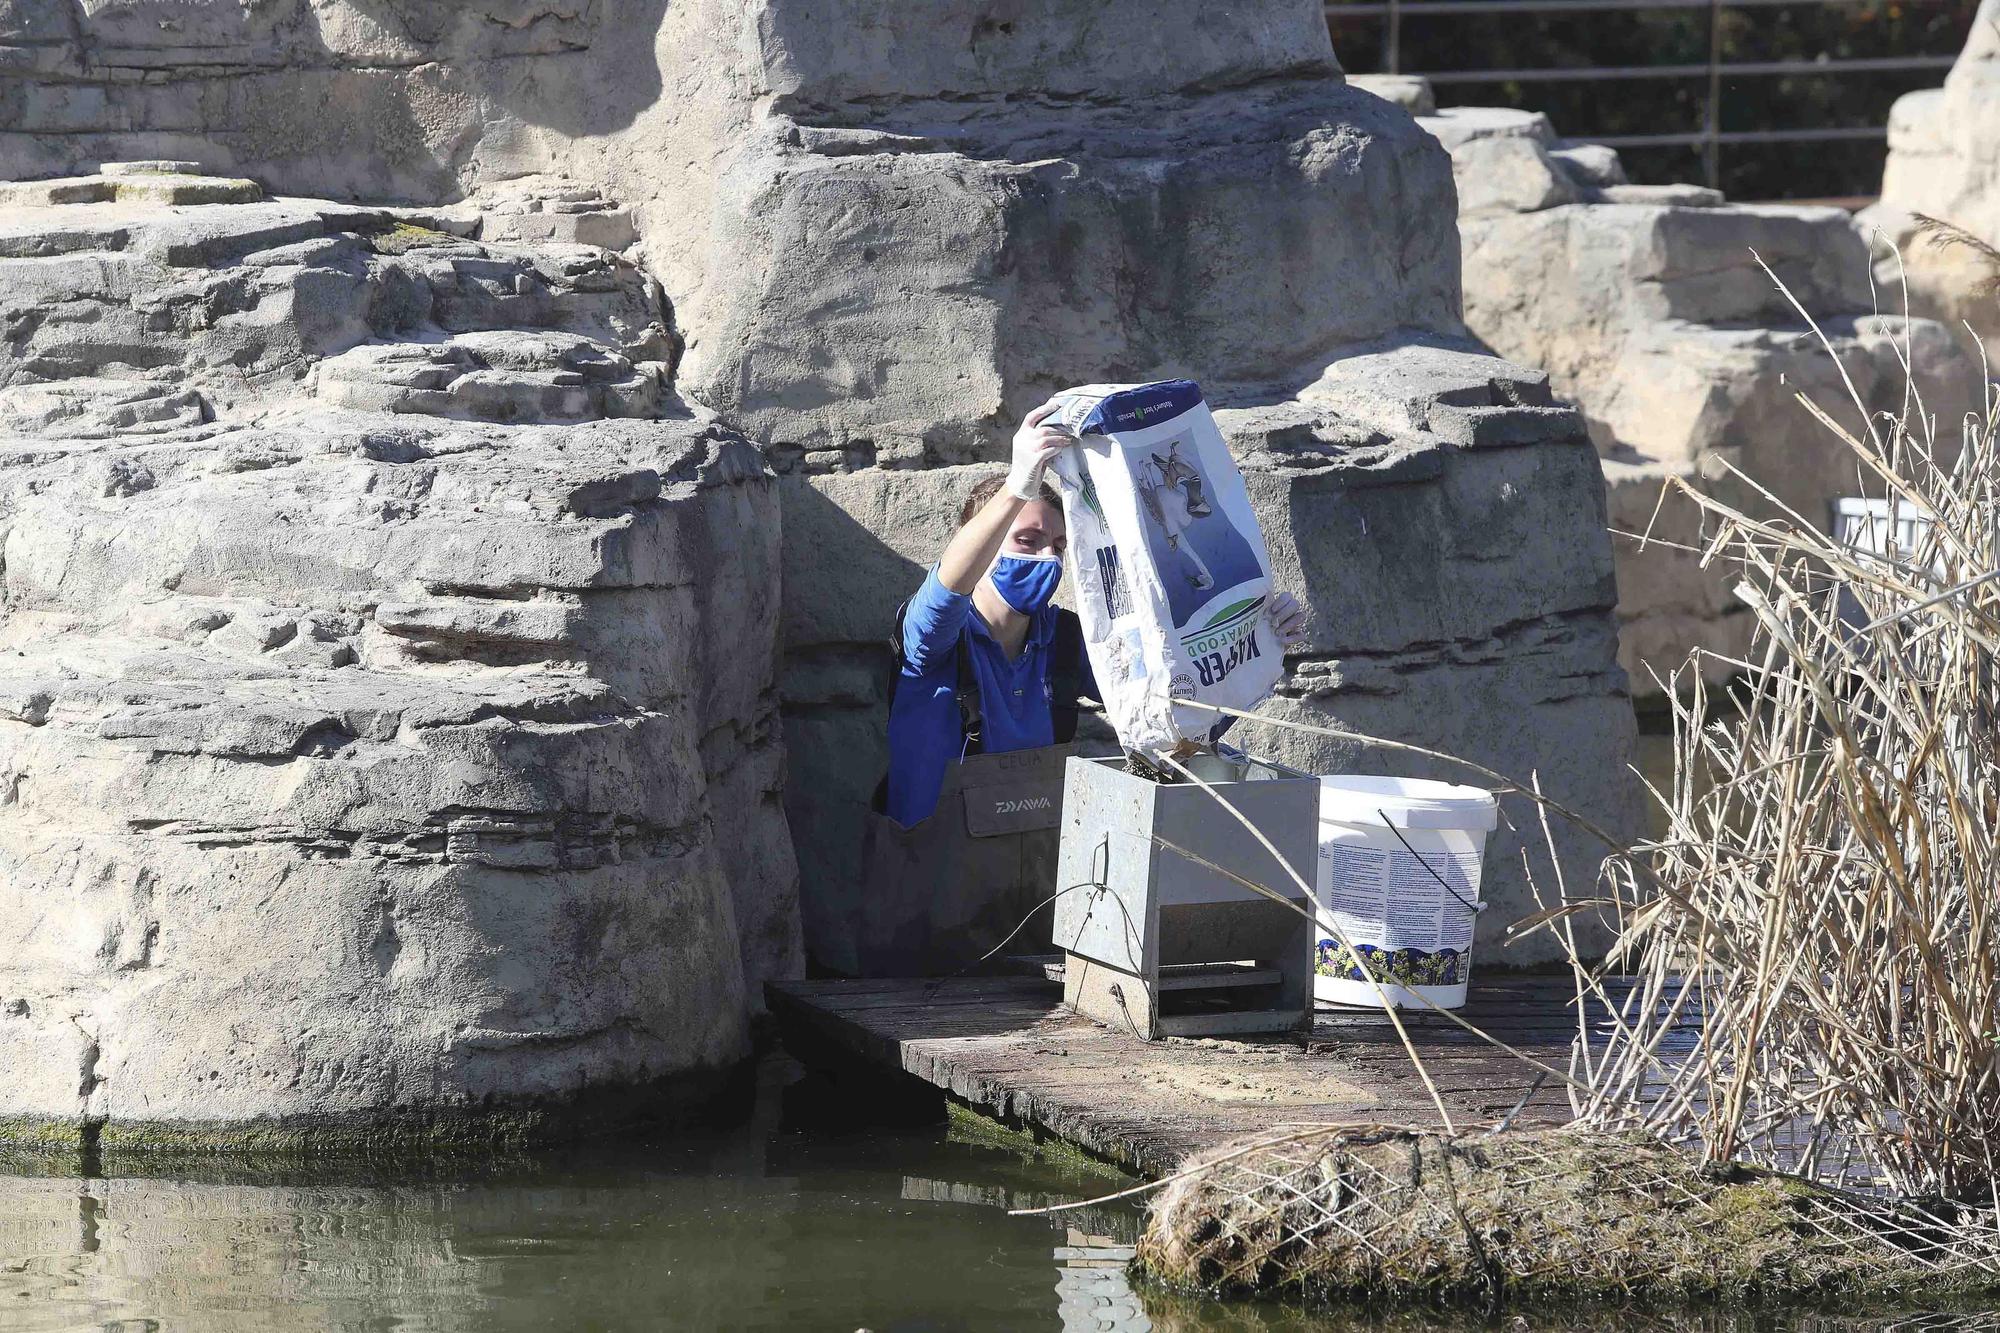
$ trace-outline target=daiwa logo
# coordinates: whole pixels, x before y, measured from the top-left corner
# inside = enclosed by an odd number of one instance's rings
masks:
[[[994,808],[996,814],[1016,814],[1053,809],[1053,798],[1046,795],[997,801]]]

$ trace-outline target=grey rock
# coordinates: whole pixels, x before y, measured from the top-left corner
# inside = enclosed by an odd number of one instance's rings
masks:
[[[1451,152],[1460,215],[1475,216],[1498,212],[1531,212],[1577,201],[1581,194],[1567,167],[1555,155],[1557,139],[1547,117],[1539,113],[1500,108],[1452,107],[1422,117],[1420,124]]]
[[[1721,206],[1726,200],[1719,190],[1688,184],[1642,185],[1614,183],[1605,186],[1592,198],[1591,202],[1671,206],[1685,208],[1713,208]]]
[[[84,379],[132,381],[106,408],[132,415],[143,387],[197,380],[204,401],[221,412],[303,380],[319,362],[370,342],[466,334],[467,369],[479,371],[493,358],[520,368],[545,350],[543,344],[520,345],[523,330],[548,331],[577,369],[624,364],[670,366],[678,347],[659,285],[624,260],[588,247],[526,247],[470,241],[374,211],[308,200],[277,199],[232,207],[200,206],[164,211],[114,202],[61,207],[0,207],[0,321],[14,329],[8,385],[43,384],[42,397],[75,398]],[[479,374],[451,400],[469,414],[502,412],[511,393],[507,378]],[[578,414],[597,414],[623,401],[642,409],[660,376],[636,372],[627,389],[581,393]],[[531,382],[515,376],[513,387],[534,398]]]
[[[1009,15],[977,0],[939,0],[920,8],[878,5],[869,0],[832,0],[814,4],[767,3],[757,15],[753,71],[773,92],[807,105],[828,105],[871,98],[1016,95],[1024,91],[1129,99],[1169,91],[1240,84],[1284,74],[1337,72],[1318,14],[1285,0],[1255,0],[1200,12],[1171,0],[1102,0],[1089,6]]]
[[[1461,343],[1384,343],[1354,350],[1294,397],[1218,410],[1269,540],[1276,579],[1309,607],[1309,640],[1290,658],[1274,717],[1433,746],[1567,793],[1615,828],[1637,827],[1637,793],[1608,774],[1606,761],[1631,762],[1631,708],[1615,658],[1614,587],[1600,473],[1580,415],[1550,399],[1546,379]],[[786,796],[793,834],[814,872],[803,902],[807,951],[831,967],[853,967],[862,943],[861,816],[887,761],[884,732],[890,666],[884,630],[950,535],[961,499],[991,467],[833,472],[785,479],[784,721],[793,774]],[[1533,815],[1523,806],[1494,840],[1485,891],[1493,905],[1480,945],[1496,963],[1548,959],[1551,942],[1534,936],[1506,945],[1502,928],[1535,909],[1520,858],[1529,855],[1544,886],[1551,878]],[[1465,777],[1464,772],[1314,736],[1246,724],[1231,739],[1316,772],[1387,772]],[[1481,420],[1522,422],[1491,447],[1459,448],[1447,435]],[[1566,866],[1594,864],[1602,849],[1563,829],[1558,844]]]
[[[1443,158],[1399,110],[1326,79],[1143,102],[1001,109],[953,102],[900,103],[871,115],[864,128],[921,132],[928,149],[825,153],[781,121],[751,139],[722,180],[704,233],[661,253],[693,337],[680,375],[689,392],[762,438],[807,449],[844,449],[864,439],[880,458],[960,462],[999,457],[1014,419],[1076,377],[1075,365],[1130,367],[1133,375],[1191,373],[1216,386],[1310,379],[1338,347],[1383,336],[1400,326],[1454,327],[1456,320]],[[875,295],[932,292],[920,306]]]
[[[1521,138],[1553,148],[1559,142],[1549,118],[1544,113],[1508,108],[1478,107],[1447,107],[1438,109],[1435,114],[1422,117],[1419,123],[1449,151],[1455,152],[1471,143],[1491,139]]]
[[[129,607],[123,618],[123,626],[129,635],[145,639],[158,639],[186,643],[200,642],[229,623],[243,606],[228,599],[187,597],[170,594],[159,600],[141,601]]]
[[[1529,213],[1578,201],[1580,194],[1568,170],[1555,159],[1547,145],[1535,137],[1516,135],[1495,135],[1470,138],[1453,151],[1454,176],[1458,184],[1459,212],[1465,218],[1495,213]]]
[[[1422,116],[1434,114],[1437,109],[1433,90],[1429,81],[1421,76],[1385,74],[1369,75],[1348,75],[1349,84],[1373,95],[1384,98],[1414,115]]]
[[[263,191],[255,181],[241,178],[221,178],[175,171],[145,169],[166,164],[152,163],[112,163],[108,171],[90,176],[0,183],[0,207],[24,207],[100,203],[179,205],[251,202],[262,198]],[[119,171],[120,167],[140,169]]]
[[[572,596],[549,600],[495,602],[465,598],[436,598],[418,603],[384,602],[375,606],[373,624],[390,635],[431,645],[445,646],[476,643],[540,648],[544,652],[560,656],[563,646],[574,641],[582,611],[581,599]]]
[[[1967,248],[1939,246],[1919,239],[1912,215],[1920,213],[1949,222],[1991,245],[2000,245],[2000,0],[1985,0],[1976,15],[1965,47],[1942,87],[1905,94],[1892,108],[1880,206],[1857,219],[1875,247],[1878,282],[1899,302],[1907,283],[1913,313],[1937,318],[1955,330],[1969,324],[1992,364],[2000,365],[2000,305],[1985,287],[1992,268]]]
[[[1058,1],[1015,15],[969,0],[902,10],[865,2],[603,0],[553,11],[509,0],[384,12],[358,0],[259,7],[196,0],[164,30],[123,9],[81,11],[37,47],[37,67],[11,77],[21,115],[0,132],[0,175],[49,176],[108,158],[177,158],[253,174],[273,190],[374,200],[481,200],[493,206],[481,243],[574,239],[610,245],[643,230],[645,264],[668,284],[690,341],[681,388],[760,438],[811,449],[864,444],[882,459],[965,461],[994,456],[1019,413],[1088,364],[1116,370],[1120,342],[1139,350],[1124,363],[1199,371],[1209,382],[1311,378],[1337,347],[1407,327],[1453,327],[1457,302],[1442,157],[1396,108],[1342,84],[1321,16],[1302,0],[1265,0],[1200,11],[1160,0]],[[555,196],[570,188],[636,201],[629,213]],[[1061,349],[1062,364],[1035,363],[1033,348]],[[941,225],[902,228],[913,207]]]
[[[1585,189],[1628,185],[1628,178],[1616,150],[1606,145],[1587,141],[1562,140],[1550,151],[1550,155],[1577,186]]]
[[[635,363],[596,340],[564,333],[508,331],[464,333],[435,344],[366,344],[326,359],[316,367],[313,391],[318,398],[348,408],[497,421],[552,421],[657,416],[669,396],[660,363]]]
[[[236,615],[210,635],[208,641],[223,650],[244,653],[262,653],[291,642],[297,635],[297,622],[294,614],[277,610]]]
[[[109,214],[64,230],[0,226],[0,254],[48,261],[0,275],[26,308],[119,304],[173,266],[186,306],[229,313],[162,332],[119,314],[95,351],[31,330],[23,350],[41,379],[105,370],[104,343],[135,350],[114,378],[182,375],[204,386],[210,429],[256,415],[257,440],[222,430],[186,469],[191,487],[283,489],[291,476],[373,478],[323,501],[342,523],[277,552],[246,518],[186,518],[199,534],[95,558],[95,578],[156,592],[184,564],[177,591],[364,618],[355,630],[226,660],[228,671],[282,671],[295,644],[351,643],[355,662],[328,673],[495,686],[510,671],[547,693],[468,723],[539,746],[548,733],[610,740],[577,712],[661,699],[668,729],[691,728],[709,802],[764,830],[725,844],[748,976],[797,965],[782,896],[803,865],[808,938],[822,961],[839,963],[857,804],[881,773],[883,637],[977,464],[999,458],[1016,419],[1052,390],[1083,381],[1193,374],[1224,412],[1258,478],[1268,531],[1320,628],[1285,705],[1322,721],[1423,734],[1513,772],[1538,772],[1617,828],[1637,829],[1623,773],[1632,727],[1615,662],[1602,495],[1576,415],[1554,403],[1542,378],[1463,343],[1450,159],[1400,107],[1344,83],[1312,0],[1197,6],[1153,0],[1051,0],[1018,13],[967,0],[924,4],[606,0],[552,9],[525,0],[253,6],[195,0],[164,30],[157,5],[94,8],[48,24],[30,3],[7,11],[35,31],[32,63],[10,72],[0,174],[65,177],[106,158],[191,159],[286,192],[403,205],[252,203],[230,229]],[[449,392],[474,367],[465,334],[522,329],[565,333],[645,367],[749,435],[644,463],[608,401],[565,428],[482,422]],[[1505,137],[1544,216],[1575,187],[1546,121],[1484,126],[1467,117],[1463,138]],[[1338,571],[1364,520],[1408,525],[1399,552],[1433,524],[1465,522],[1404,577]],[[540,361],[507,366],[495,401],[551,412],[616,379],[554,386]],[[349,728],[360,754],[396,744],[414,725],[385,701]],[[760,545],[775,533],[764,460],[783,473],[784,580],[760,578]],[[468,822],[449,845],[542,864],[562,845],[524,831],[504,854]],[[1516,864],[1496,854],[1494,930],[1526,908]],[[667,632],[649,600],[686,581],[697,609]],[[754,667],[783,623],[782,751],[771,679]],[[556,430],[595,452],[574,456],[493,443]],[[726,623],[709,673],[682,670],[708,626]],[[257,745],[337,740],[300,716]],[[1587,882],[1595,857],[1565,845],[1572,882]],[[1334,746],[1314,763],[1389,765]],[[643,522],[691,485],[707,500]],[[177,493],[184,465],[160,463],[158,493]],[[223,581],[224,568],[263,571],[254,590]],[[517,614],[474,615],[465,600],[506,602]],[[1508,952],[1525,962],[1555,952],[1545,939]],[[454,524],[410,519],[449,502]],[[226,297],[203,274],[238,271]]]
[[[48,383],[16,383],[0,389],[0,429],[15,435],[31,435],[44,439],[89,439],[186,430],[203,422],[207,408],[199,391],[166,384],[77,376]]]
[[[1851,457],[1844,444],[1795,401],[1800,392],[1847,420],[1854,413],[1833,355],[1839,356],[1868,411],[1900,411],[1905,404],[1902,361],[1906,354],[1930,409],[1947,422],[1976,401],[1977,370],[1945,329],[1930,321],[1876,316],[1866,247],[1840,208],[1726,205],[1717,192],[1696,187],[1626,185],[1609,149],[1561,145],[1542,116],[1505,109],[1452,108],[1422,122],[1450,147],[1459,181],[1466,323],[1501,355],[1546,369],[1554,390],[1576,404],[1603,459],[1617,562],[1620,658],[1638,695],[1654,694],[1697,645],[1712,650],[1707,672],[1720,678],[1747,642],[1748,621],[1728,589],[1738,575],[1720,565],[1701,568],[1699,517],[1685,500],[1661,499],[1669,478],[1694,481],[1752,513],[1769,512],[1772,503],[1731,469],[1739,469],[1797,514],[1825,522],[1831,500],[1854,490]],[[1569,184],[1568,200],[1549,190],[1547,164]],[[1824,348],[1797,311],[1800,306],[1817,320],[1829,339]]]
[[[207,174],[199,162],[154,159],[119,162],[106,162],[99,165],[96,174],[113,177],[147,175],[203,176]]]
[[[466,206],[478,218],[478,233],[483,239],[522,242],[552,242],[592,246],[623,251],[639,239],[632,211],[607,198],[594,186],[540,177],[525,177],[496,184],[476,191]]]
[[[1121,70],[1100,69],[1096,96],[1069,101],[1066,65],[1030,70],[1003,101],[944,54],[909,54],[894,96],[862,101],[836,89],[790,95],[790,70],[710,47],[735,81],[718,79],[704,125],[733,127],[725,170],[703,183],[705,207],[645,216],[644,251],[665,276],[688,339],[682,384],[764,441],[785,480],[784,722],[792,775],[785,802],[808,885],[802,900],[808,954],[836,970],[859,966],[862,812],[887,763],[883,732],[892,616],[942,546],[974,472],[955,466],[1000,458],[1013,423],[1049,392],[1092,377],[1196,376],[1265,471],[1266,537],[1323,631],[1288,698],[1295,715],[1341,726],[1353,711],[1391,735],[1427,726],[1441,748],[1547,774],[1615,828],[1636,828],[1637,808],[1622,774],[1631,746],[1629,702],[1617,667],[1601,488],[1579,415],[1550,398],[1545,378],[1461,342],[1447,157],[1397,106],[1338,83],[1313,14],[1310,71],[1237,83],[1153,81],[1141,97]],[[1406,583],[1318,563],[1321,551],[1347,551],[1324,530],[1312,499],[1335,488],[1401,500],[1385,520],[1431,534],[1432,559]],[[1572,187],[1545,154],[1553,132],[1530,119],[1466,136],[1510,138],[1542,173],[1551,206]],[[1493,860],[1494,932],[1532,909],[1512,844]],[[1258,739],[1320,768],[1387,767],[1380,755],[1270,735]],[[1546,545],[1514,536],[1506,496],[1547,476]],[[1327,689],[1319,666],[1338,660],[1411,691]],[[1474,592],[1446,577],[1459,561],[1490,564],[1491,585]],[[1462,515],[1490,534],[1440,546],[1433,527]],[[1557,951],[1542,937],[1509,953],[1531,962]],[[1571,872],[1588,875],[1589,853],[1564,843]],[[745,104],[737,88],[776,91],[768,107]],[[1095,29],[1083,6],[1063,6],[1067,20]],[[1575,573],[1551,579],[1552,547]],[[1562,682],[1538,674],[1559,659]]]
[[[374,1127],[486,1118],[622,1088],[653,1094],[742,1059],[761,980],[798,971],[797,872],[781,808],[773,604],[780,532],[773,480],[746,441],[675,398],[665,379],[672,319],[655,282],[599,250],[480,243],[344,204],[287,199],[154,210],[119,195],[105,202],[0,211],[0,233],[16,239],[5,303],[21,335],[0,348],[0,908],[0,992],[27,1006],[0,1026],[0,1117],[121,1137],[351,1142]]]

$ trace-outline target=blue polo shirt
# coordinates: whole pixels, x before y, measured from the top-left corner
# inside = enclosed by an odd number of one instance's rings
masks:
[[[1010,661],[972,604],[972,596],[954,593],[941,583],[934,565],[904,613],[902,667],[888,721],[889,761],[885,814],[907,828],[933,814],[948,767],[962,757],[965,742],[957,695],[959,655],[967,653],[980,696],[982,749],[989,754],[1053,745],[1051,654],[1059,611],[1051,604],[1034,614],[1021,656]],[[1085,662],[1082,693],[1097,695]]]

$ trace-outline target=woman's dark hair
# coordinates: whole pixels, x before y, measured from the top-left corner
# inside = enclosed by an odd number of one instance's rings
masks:
[[[960,520],[961,528],[966,523],[998,494],[1006,480],[1006,473],[997,473],[983,479],[974,486],[961,509]],[[1061,503],[1057,493],[1044,481],[1040,486],[1037,499],[1061,510]]]

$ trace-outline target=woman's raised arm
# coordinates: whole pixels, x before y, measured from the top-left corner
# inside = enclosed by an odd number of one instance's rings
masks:
[[[969,596],[992,563],[1022,505],[1038,496],[1043,470],[1074,438],[1060,427],[1042,424],[1056,409],[1055,403],[1047,403],[1031,412],[1013,438],[1011,462],[1006,484],[958,530],[941,555],[938,567],[938,580],[952,592]]]

